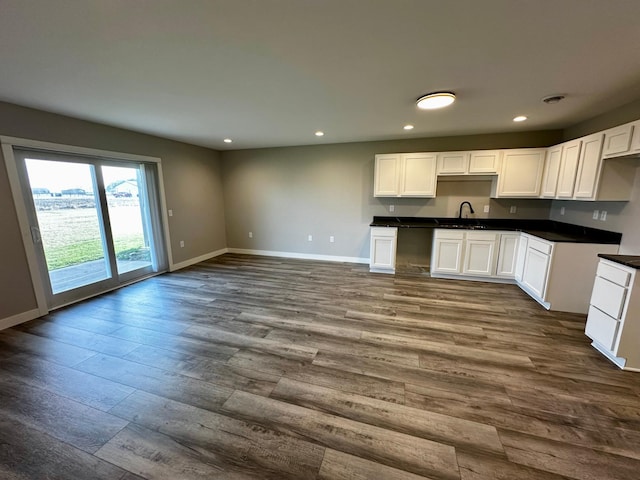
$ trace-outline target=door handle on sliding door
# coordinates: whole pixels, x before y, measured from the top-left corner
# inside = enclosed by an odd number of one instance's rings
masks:
[[[34,244],[41,243],[41,239],[42,240],[39,228],[35,226],[31,226],[30,228],[31,232],[32,240]]]

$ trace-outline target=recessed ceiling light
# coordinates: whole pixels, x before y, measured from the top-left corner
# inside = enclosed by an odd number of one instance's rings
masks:
[[[324,132],[322,131],[316,131],[315,134],[316,136],[320,137],[324,136]]]
[[[403,127],[404,130],[411,130],[415,127],[412,125],[408,124]]]
[[[445,107],[452,104],[456,98],[454,93],[450,92],[434,92],[421,97],[416,101],[418,108],[423,109],[437,109]]]
[[[522,116],[517,116],[514,118],[513,119],[514,122],[522,122],[528,119],[528,117],[526,116],[520,115]]]
[[[224,141],[224,143],[232,143],[232,139],[228,138],[226,138],[222,141]]]

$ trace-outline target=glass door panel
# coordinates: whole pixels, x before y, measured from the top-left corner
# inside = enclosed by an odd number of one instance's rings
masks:
[[[25,163],[37,220],[37,227],[32,228],[34,241],[42,243],[51,289],[53,295],[79,288],[111,278],[111,271],[97,188],[94,166],[90,164],[25,158]]]
[[[108,211],[116,259],[117,270],[119,275],[138,270],[152,267],[152,234],[150,226],[145,184],[141,166],[101,166],[107,199]]]

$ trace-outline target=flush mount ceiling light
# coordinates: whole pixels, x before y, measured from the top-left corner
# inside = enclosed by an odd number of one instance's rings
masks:
[[[415,127],[412,125],[408,124],[404,126],[403,129],[408,131],[413,129]]]
[[[232,139],[228,138],[226,138],[222,141],[224,141],[224,143],[232,143]]]
[[[437,109],[445,107],[450,105],[454,102],[456,98],[454,93],[450,92],[435,92],[423,96],[419,98],[416,102],[418,108],[423,109]]]
[[[324,136],[324,132],[322,131],[316,131],[315,134],[316,136],[320,137]]]
[[[523,115],[519,115],[521,116],[517,116],[514,118],[513,119],[514,122],[522,122],[528,119],[528,117]]]

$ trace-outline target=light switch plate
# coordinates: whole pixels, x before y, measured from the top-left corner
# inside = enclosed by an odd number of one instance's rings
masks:
[[[606,221],[607,215],[607,211],[601,211],[600,214],[600,220],[602,221]]]
[[[490,209],[490,206],[488,205],[484,205],[484,213],[489,213]]]
[[[511,214],[515,214],[517,211],[517,207],[514,205],[510,207],[510,212]]]
[[[390,205],[389,208],[389,212],[393,213],[395,211],[395,207],[394,205]]]
[[[599,210],[595,210],[594,209],[593,214],[592,218],[595,220],[598,220],[599,216]]]
[[[561,207],[560,211],[560,215],[565,215],[565,207]]]

